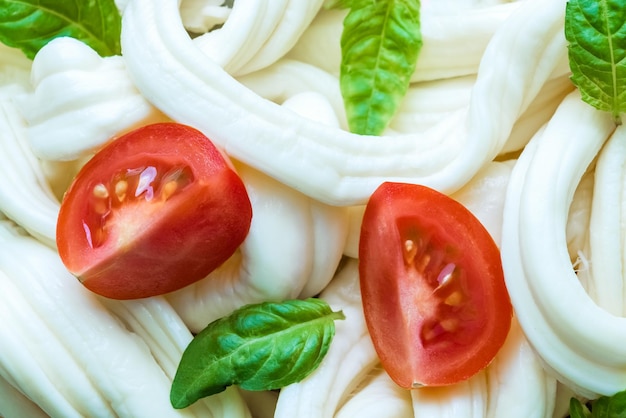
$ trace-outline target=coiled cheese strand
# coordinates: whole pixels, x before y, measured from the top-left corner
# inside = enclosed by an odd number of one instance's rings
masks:
[[[198,48],[210,57],[217,64],[234,76],[246,74],[264,68],[273,63],[283,56],[290,50],[313,19],[322,5],[323,0],[238,0],[233,3],[232,11],[222,27],[196,37],[193,41]]]
[[[566,51],[562,27],[564,9],[562,0],[524,2],[495,35],[486,50],[473,93],[466,120],[456,115],[426,133],[389,138],[367,137],[320,125],[292,113],[263,99],[243,86],[195,46],[185,31],[173,0],[137,0],[128,5],[123,18],[122,44],[127,67],[136,86],[148,100],[174,120],[191,125],[201,130],[233,157],[320,201],[335,205],[363,204],[382,180],[417,182],[448,192],[459,188],[486,162],[495,157],[510,133],[513,125],[548,79],[552,77]],[[520,69],[513,73],[510,68]]]
[[[438,417],[443,418],[481,418],[487,416],[487,383],[485,371],[482,371],[468,380],[450,386],[434,387],[425,387],[418,390],[412,390],[411,395],[413,400],[414,418]]]
[[[626,286],[624,286],[624,277],[626,270],[624,264],[626,248],[625,238],[623,230],[626,207],[625,203],[626,149],[626,130],[620,125],[599,154],[595,169],[592,207],[589,226],[590,252],[588,256],[594,291],[594,300],[603,308],[614,315],[619,316],[626,314]]]
[[[98,297],[85,289],[64,267],[55,251],[34,239],[8,221],[0,221],[0,240],[3,250],[0,254],[0,335],[0,376],[34,402],[50,416],[67,418],[88,416],[93,417],[193,417],[230,411],[241,417],[249,416],[245,405],[235,390],[209,398],[185,410],[174,410],[169,403],[170,378],[156,359],[163,358],[157,351],[155,357],[150,351],[157,346],[152,342],[143,340],[124,326],[124,318],[130,329],[138,330],[137,324],[147,328],[154,337],[161,338],[153,332],[156,326],[165,335],[173,329],[172,322],[181,321],[169,311],[167,328],[161,328],[150,318],[143,318],[134,323],[129,315],[121,313],[118,318],[107,310]],[[178,357],[182,356],[182,346],[187,345],[178,336],[179,342],[175,350]],[[191,335],[187,330],[187,343],[192,339]],[[156,313],[153,305],[149,310]]]
[[[192,33],[201,34],[207,32],[216,27],[224,24],[230,15],[231,9],[223,0],[180,0],[180,9],[181,17],[186,28]]]
[[[59,203],[48,183],[42,167],[28,145],[25,123],[13,103],[8,101],[0,101],[0,152],[5,158],[0,170],[3,180],[0,184],[0,212],[21,225],[31,234],[52,248],[56,248],[56,220],[58,213]]]
[[[26,397],[23,393],[16,389],[14,385],[7,381],[4,377],[0,376],[0,415],[4,418],[21,418],[25,417],[32,418],[49,418],[49,415],[44,412],[36,403]]]
[[[530,343],[548,367],[557,377],[583,396],[592,397],[596,394],[610,395],[626,387],[626,358],[622,343],[626,338],[626,319],[614,316],[597,305],[585,291],[575,273],[567,247],[566,228],[569,206],[578,183],[604,142],[614,129],[610,116],[594,109],[581,101],[578,93],[574,92],[567,96],[544,130],[526,146],[514,169],[509,183],[504,215],[502,249],[503,266],[507,284],[518,319]]]
[[[77,39],[64,37],[54,39],[38,52],[32,64],[31,78],[34,89],[32,93],[21,95],[18,102],[20,112],[27,122],[27,137],[33,153],[43,160],[53,160],[70,161],[91,155],[114,137],[145,124],[167,120],[140,95],[127,76],[124,62],[120,56],[102,58],[92,49]]]
[[[488,399],[486,418],[499,418],[505,416],[511,418],[552,418],[555,410],[557,383],[556,378],[545,371],[540,359],[529,344],[518,322],[514,319],[509,335],[504,345],[494,360],[487,369]]]
[[[382,368],[378,367],[372,370],[371,375],[363,385],[355,390],[355,392],[337,412],[334,418],[351,418],[355,417],[366,418],[377,418],[381,417],[392,418],[408,418],[413,417],[413,407],[411,401],[410,391],[401,388],[394,382]]]

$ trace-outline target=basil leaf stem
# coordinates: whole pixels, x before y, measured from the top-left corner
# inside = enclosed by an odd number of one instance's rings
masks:
[[[343,312],[333,312],[327,303],[319,299],[311,298],[304,300],[291,300],[280,303],[268,302],[245,306],[235,311],[230,315],[212,322],[194,338],[184,352],[171,387],[170,400],[173,408],[185,408],[201,398],[221,392],[231,385],[237,385],[246,390],[266,390],[277,389],[302,380],[318,367],[327,352],[335,332],[334,319],[344,319]]]
[[[32,59],[40,49],[53,39],[66,36],[75,38],[87,44],[102,56],[120,55],[121,51],[120,43],[121,25],[121,16],[113,0],[0,0],[0,41],[8,46],[21,49],[27,57]]]
[[[349,127],[352,132],[367,135],[379,135],[386,128],[407,92],[422,44],[420,25],[420,0],[362,0],[342,1],[327,2],[327,7],[350,5],[350,9],[344,20],[341,40],[342,56],[340,71],[340,87],[344,101]]]
[[[568,50],[569,62],[572,73],[571,79],[579,89],[583,100],[597,109],[610,112],[617,124],[621,124],[620,114],[626,110],[626,9],[622,0],[569,0],[566,6],[565,27],[565,35],[569,45]]]

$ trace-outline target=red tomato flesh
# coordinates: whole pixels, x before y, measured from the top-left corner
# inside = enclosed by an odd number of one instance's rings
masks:
[[[365,319],[374,345],[383,366],[391,378],[400,386],[408,389],[423,386],[440,386],[456,383],[469,378],[487,366],[504,343],[510,328],[512,316],[512,305],[505,285],[499,250],[489,233],[472,213],[452,198],[424,186],[399,183],[383,183],[371,196],[364,214],[359,245],[360,281]]]
[[[66,267],[89,289],[98,294],[115,299],[137,299],[162,294],[176,290],[203,278],[229,258],[237,249],[248,233],[252,215],[252,209],[244,184],[221,153],[206,136],[191,127],[174,123],[160,123],[142,127],[116,139],[106,146],[84,165],[63,197],[57,224],[57,244],[59,253]]]

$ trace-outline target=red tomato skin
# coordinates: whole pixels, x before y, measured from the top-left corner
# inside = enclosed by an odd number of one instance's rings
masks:
[[[425,186],[389,182],[383,184],[372,194],[364,213],[359,246],[359,272],[365,320],[375,348],[383,366],[389,375],[399,386],[409,389],[424,386],[442,386],[457,383],[473,376],[489,364],[504,343],[510,328],[513,311],[504,280],[499,249],[488,232],[469,210],[449,197]],[[407,263],[406,240],[417,243],[423,238],[422,254],[428,255]],[[439,279],[445,276],[446,266],[457,266],[452,280]],[[414,267],[421,263],[426,266],[420,271]]]
[[[116,139],[95,155],[80,171],[64,195],[57,223],[57,247],[64,264],[91,291],[111,299],[138,299],[172,292],[200,280],[222,264],[236,251],[248,233],[252,216],[252,207],[244,185],[230,163],[205,135],[191,127],[175,123],[158,123],[137,129]],[[112,210],[106,225],[106,237],[100,245],[90,244],[83,222],[95,208],[89,202],[95,185],[108,182],[115,174],[125,170],[154,164],[163,167],[188,167],[190,181],[169,197],[145,201],[141,197]]]

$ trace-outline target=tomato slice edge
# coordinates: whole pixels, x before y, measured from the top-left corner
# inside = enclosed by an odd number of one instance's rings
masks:
[[[447,196],[427,187],[402,183],[384,183],[372,195],[364,213],[359,252],[361,285],[366,322],[381,361],[392,378],[401,386],[409,388],[418,385],[444,385],[467,379],[485,367],[493,358],[506,339],[512,315],[512,307],[505,286],[498,248],[490,235],[469,210]],[[474,251],[478,256],[477,266],[470,267],[476,271],[481,265],[486,266],[482,271],[471,273],[485,275],[491,280],[471,279],[489,286],[484,286],[483,302],[488,310],[485,325],[478,342],[464,351],[443,351],[447,356],[433,355],[433,350],[420,348],[416,343],[415,330],[407,330],[404,325],[424,321],[424,317],[405,304],[406,313],[397,307],[403,293],[412,293],[393,281],[407,281],[405,276],[391,278],[404,268],[403,258],[396,256],[402,243],[395,223],[398,217],[404,216],[419,219],[425,213],[432,217],[425,219],[436,223],[445,218],[445,227],[472,248],[484,248],[480,251]],[[377,250],[385,244],[396,249],[388,248]],[[390,289],[398,293],[390,295]]]
[[[199,243],[196,253],[210,247],[210,240],[222,240],[223,244],[214,257],[209,251],[205,258],[215,260],[203,263],[215,265],[210,269],[200,267],[194,275],[183,277],[167,286],[155,286],[152,292],[158,294],[173,290],[203,277],[232,254],[245,238],[249,229],[252,216],[251,204],[244,185],[231,164],[206,136],[189,126],[171,122],[148,125],[123,135],[104,148],[85,164],[64,196],[57,223],[57,246],[62,259],[69,271],[78,276],[85,286],[100,294],[107,293],[106,285],[92,279],[100,263],[103,270],[114,264],[110,259],[123,256],[114,235],[99,248],[90,248],[84,229],[80,222],[89,210],[88,203],[91,188],[84,186],[103,183],[116,171],[144,165],[147,157],[152,161],[163,161],[164,165],[188,165],[195,179],[177,194],[167,198],[167,202],[137,200],[131,203],[136,207],[124,207],[131,212],[136,212],[135,222],[141,222],[141,216],[146,216],[146,226],[132,237],[135,243],[147,240],[160,241],[153,237],[155,229],[169,219],[170,227],[167,234],[179,234],[185,232],[185,224],[194,223],[189,229],[196,229],[195,234],[203,233],[200,225],[204,220],[201,209],[224,215],[223,226],[203,225],[206,231],[228,231],[216,237],[204,239],[205,243]],[[153,295],[129,290],[134,287],[129,284],[125,295],[124,287],[112,280],[111,285],[112,293],[104,295],[122,300]],[[123,229],[112,220],[112,231]],[[148,209],[155,209],[156,216],[150,214]],[[186,219],[178,219],[176,214],[184,215]],[[220,196],[231,200],[222,203]],[[166,139],[168,147],[162,146]],[[157,219],[156,224],[151,224],[153,219]],[[133,270],[129,263],[128,270]]]

